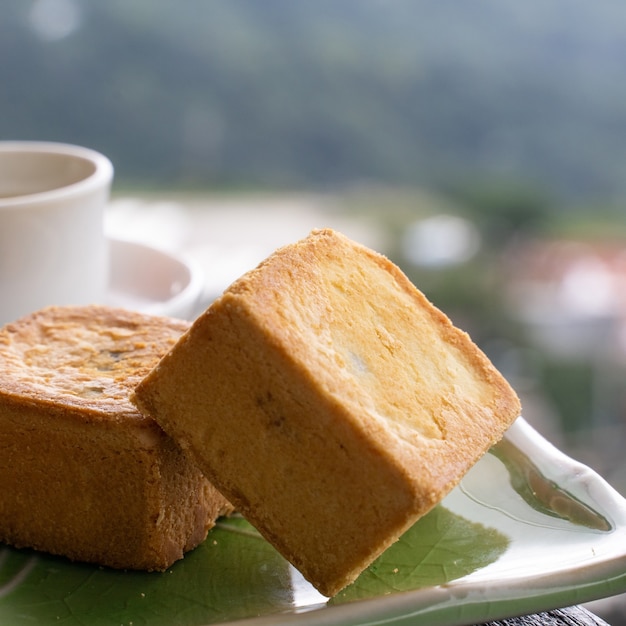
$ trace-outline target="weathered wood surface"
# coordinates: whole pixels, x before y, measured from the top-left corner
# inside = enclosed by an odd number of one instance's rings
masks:
[[[608,626],[606,622],[591,613],[587,610],[581,607],[571,607],[569,608],[553,610],[527,616],[496,621],[488,622],[483,626]]]

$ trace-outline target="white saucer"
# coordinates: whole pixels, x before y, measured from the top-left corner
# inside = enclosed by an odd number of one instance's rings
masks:
[[[203,280],[201,270],[191,262],[144,244],[115,238],[109,238],[110,270],[109,286],[106,301],[108,305],[122,307],[145,313],[187,319],[193,319],[203,288]]]

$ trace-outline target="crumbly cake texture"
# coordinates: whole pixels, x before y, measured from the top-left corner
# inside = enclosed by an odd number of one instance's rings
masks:
[[[0,329],[0,541],[19,547],[29,547],[78,560],[116,568],[164,570],[205,539],[217,516],[231,511],[230,505],[150,417],[143,416],[129,400],[131,391],[188,328],[188,322],[103,307],[46,308]]]
[[[198,318],[176,346],[138,386],[133,400],[188,451],[204,472],[236,507],[321,593],[331,597],[347,585],[419,518],[437,504],[460,480],[467,470],[499,439],[521,411],[516,394],[483,353],[414,287],[405,275],[386,258],[329,229],[312,232],[306,239],[281,249],[236,282]]]

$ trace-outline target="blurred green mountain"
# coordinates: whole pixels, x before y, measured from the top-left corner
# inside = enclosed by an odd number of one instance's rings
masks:
[[[185,185],[335,186],[362,180],[393,185],[442,185],[475,178],[510,178],[546,188],[566,198],[613,197],[626,194],[626,4],[618,0],[593,3],[577,0],[515,2],[509,0],[318,0],[309,3],[284,0],[186,0],[176,3],[163,0],[9,0],[3,4],[0,25],[0,138],[60,140],[85,144],[105,152],[115,161],[118,183]]]

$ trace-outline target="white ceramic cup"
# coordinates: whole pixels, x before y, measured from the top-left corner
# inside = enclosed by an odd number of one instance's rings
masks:
[[[108,276],[107,242],[104,231],[104,212],[113,179],[113,167],[108,158],[90,149],[59,143],[19,141],[0,141],[0,326],[48,305],[76,305],[102,302],[105,298]]]

